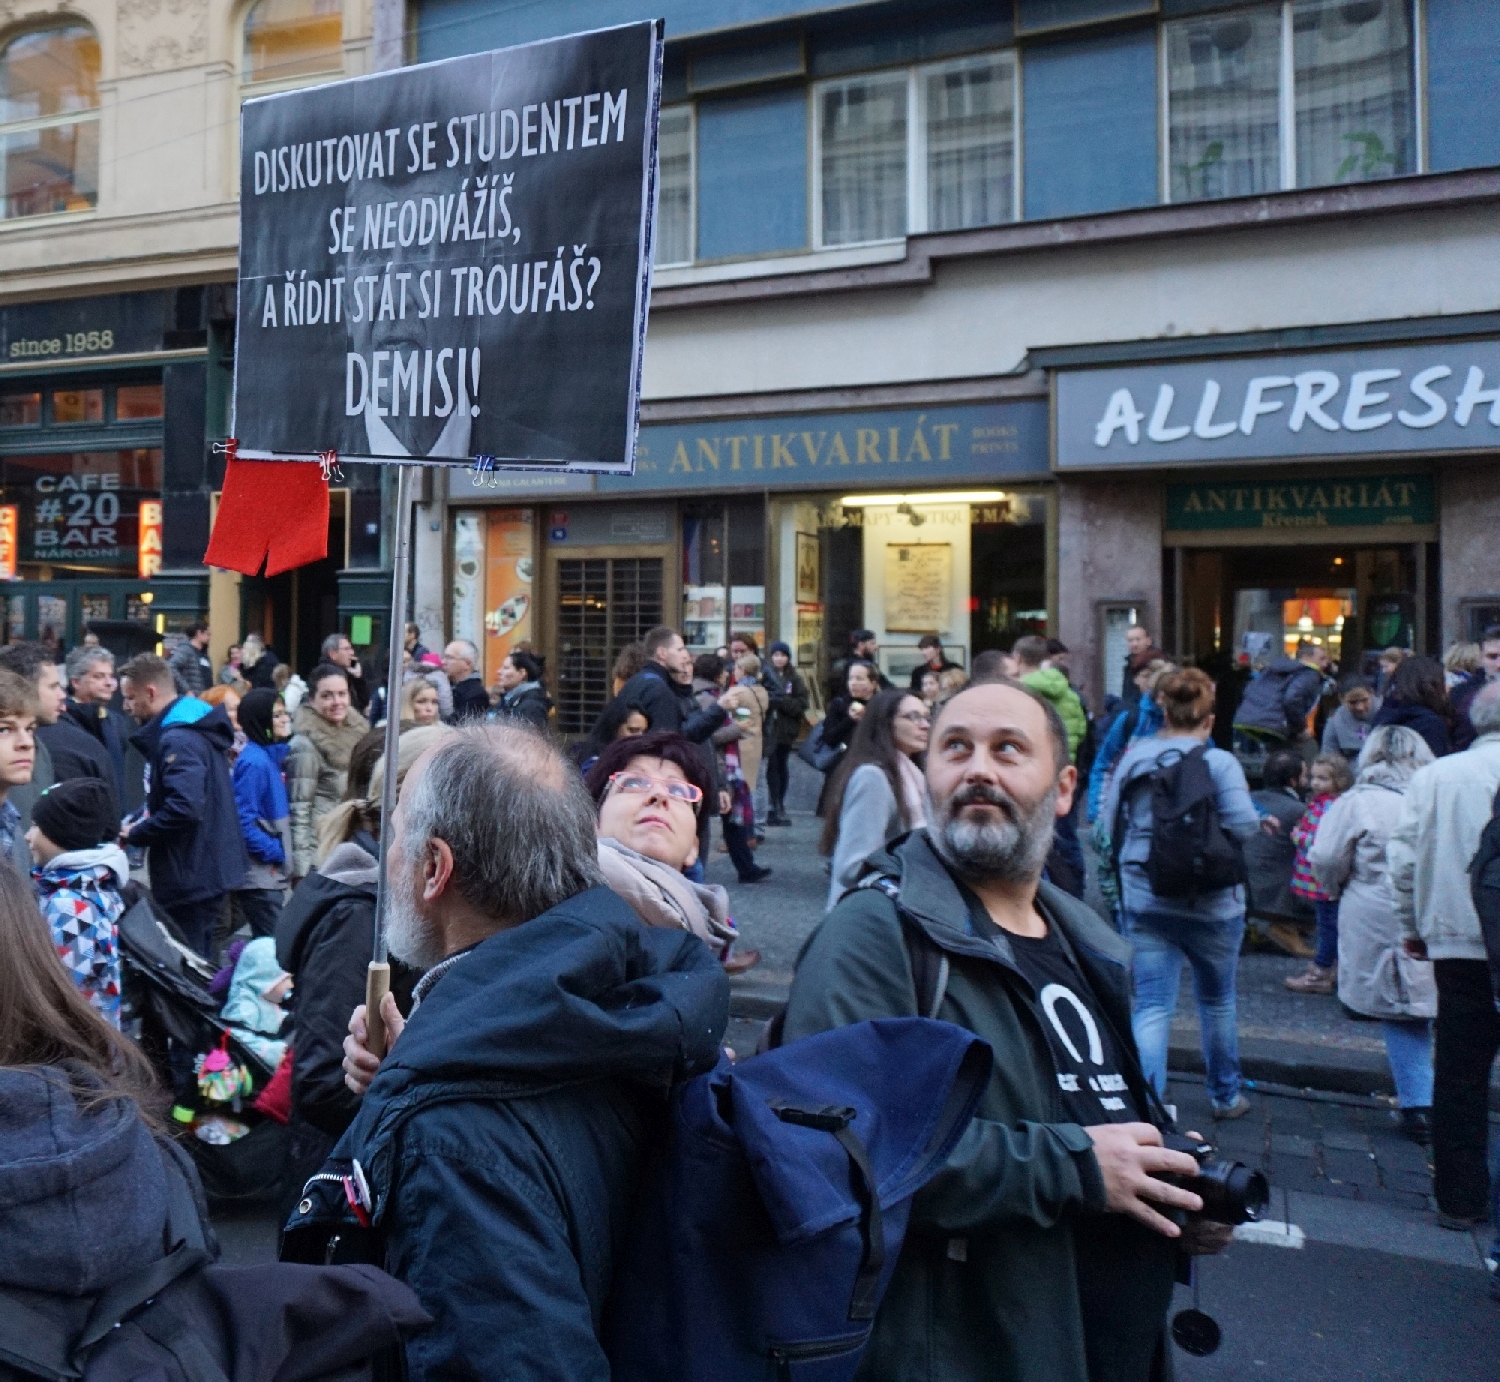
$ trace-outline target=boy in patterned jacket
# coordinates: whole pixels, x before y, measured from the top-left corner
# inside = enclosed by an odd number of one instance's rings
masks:
[[[126,906],[120,891],[129,878],[128,860],[116,841],[121,826],[114,788],[101,779],[77,778],[52,786],[37,799],[26,838],[35,864],[32,872],[42,912],[64,965],[90,1004],[115,1027],[119,1027],[121,983],[117,923]]]

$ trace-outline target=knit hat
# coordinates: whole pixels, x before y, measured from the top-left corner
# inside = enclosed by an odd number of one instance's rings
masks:
[[[778,640],[772,643],[767,650],[768,656],[779,651],[790,658],[792,655],[791,649],[786,642]]]
[[[115,791],[108,782],[93,778],[76,778],[52,785],[37,799],[32,811],[32,821],[46,837],[64,851],[90,849],[115,840],[120,830],[120,816]]]

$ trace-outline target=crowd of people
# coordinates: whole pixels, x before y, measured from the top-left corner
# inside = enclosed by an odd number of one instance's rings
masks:
[[[821,771],[827,912],[799,956],[788,1003],[767,1038],[787,1045],[870,1019],[932,1016],[966,1028],[990,1047],[994,1070],[954,1151],[921,1194],[871,1329],[862,1376],[1145,1380],[1166,1375],[1166,1312],[1185,1259],[1225,1248],[1231,1229],[1205,1212],[1166,1099],[1168,1039],[1184,962],[1195,986],[1213,1118],[1243,1117],[1234,977],[1246,933],[1308,959],[1291,992],[1329,995],[1381,1025],[1405,1132],[1432,1147],[1440,1223],[1465,1229],[1499,1217],[1500,1168],[1487,1168],[1488,1076],[1500,1043],[1500,1016],[1467,870],[1500,788],[1500,629],[1443,662],[1406,655],[1338,683],[1316,644],[1257,669],[1224,735],[1212,678],[1166,659],[1145,628],[1131,629],[1118,694],[1092,714],[1059,641],[1029,636],[958,668],[930,636],[904,688],[890,684],[869,630],[856,631],[817,708],[787,646],[734,633],[722,651],[692,657],[677,631],[658,627],[619,656],[613,695],[589,735],[567,751],[549,731],[544,667],[529,648],[509,653],[492,697],[464,640],[434,660],[407,629],[396,763],[385,761],[384,693],[339,633],[303,681],[249,637],[215,676],[200,623],[164,658],[78,648],[59,670],[53,650],[23,643],[0,648],[0,855],[0,934],[14,963],[0,970],[0,1073],[31,1072],[0,1112],[16,1148],[79,1138],[105,1116],[163,1139],[167,1118],[227,1141],[244,1134],[242,1100],[287,1128],[281,1206],[293,1230],[310,1226],[318,1181],[339,1182],[339,1208],[379,1235],[378,1261],[421,1305],[405,1346],[407,1376],[607,1377],[611,1282],[675,1087],[721,1061],[730,976],[750,967],[724,889],[704,881],[713,819],[740,882],[759,883],[761,830],[787,824],[791,753]],[[142,899],[224,993],[222,1049],[193,1051],[181,1031],[145,1048],[122,974],[119,923]],[[375,1041],[363,1002],[384,849],[391,978]],[[38,1300],[65,1319],[111,1280],[100,1264]],[[172,1245],[138,1232],[118,1271],[137,1270]],[[383,784],[394,772],[397,809],[384,819]],[[1097,875],[1108,917],[1082,899]],[[129,1216],[118,1196],[99,1215]]]

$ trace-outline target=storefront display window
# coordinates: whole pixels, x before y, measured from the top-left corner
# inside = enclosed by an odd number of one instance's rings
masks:
[[[692,653],[712,652],[726,645],[733,633],[751,636],[758,646],[764,647],[766,587],[764,536],[764,509],[760,499],[688,503],[682,509],[682,542],[683,636]]]
[[[781,539],[780,624],[801,668],[824,670],[845,654],[851,631],[867,627],[877,635],[881,668],[891,678],[904,681],[922,659],[916,644],[925,633],[941,636],[949,660],[966,667],[975,653],[993,648],[1008,649],[1022,634],[1047,632],[1047,496],[1042,490],[850,495],[781,501],[775,516]]]
[[[516,645],[532,641],[534,511],[530,509],[492,509],[460,511],[454,515],[452,557],[453,585],[451,611],[453,637],[471,640],[481,651],[482,665],[478,669],[488,685],[493,685],[506,654]]]
[[[39,391],[0,394],[0,428],[35,426],[41,423],[41,395]]]
[[[163,386],[159,383],[120,386],[115,392],[115,420],[127,421],[161,419],[164,415]]]
[[[72,390],[54,391],[51,396],[52,420],[55,425],[101,424],[104,420],[104,389],[80,389]]]
[[[161,450],[155,449],[131,450],[6,457],[0,464],[4,500],[18,505],[20,574],[23,579],[44,579],[48,567],[137,574],[140,503],[160,500]]]

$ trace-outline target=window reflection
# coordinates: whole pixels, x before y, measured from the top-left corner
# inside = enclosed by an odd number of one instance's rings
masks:
[[[161,383],[121,386],[117,389],[115,416],[117,421],[156,419],[164,416],[163,389]]]
[[[0,395],[0,427],[35,426],[40,424],[41,416],[41,392],[34,392],[14,393]]]
[[[243,75],[246,82],[278,81],[343,70],[341,0],[259,0],[245,19]]]
[[[76,24],[24,33],[0,48],[0,219],[91,209],[97,202],[99,147],[98,105],[99,43],[91,29]]]
[[[54,391],[52,395],[52,421],[58,425],[102,424],[104,417],[104,391],[100,389]]]

